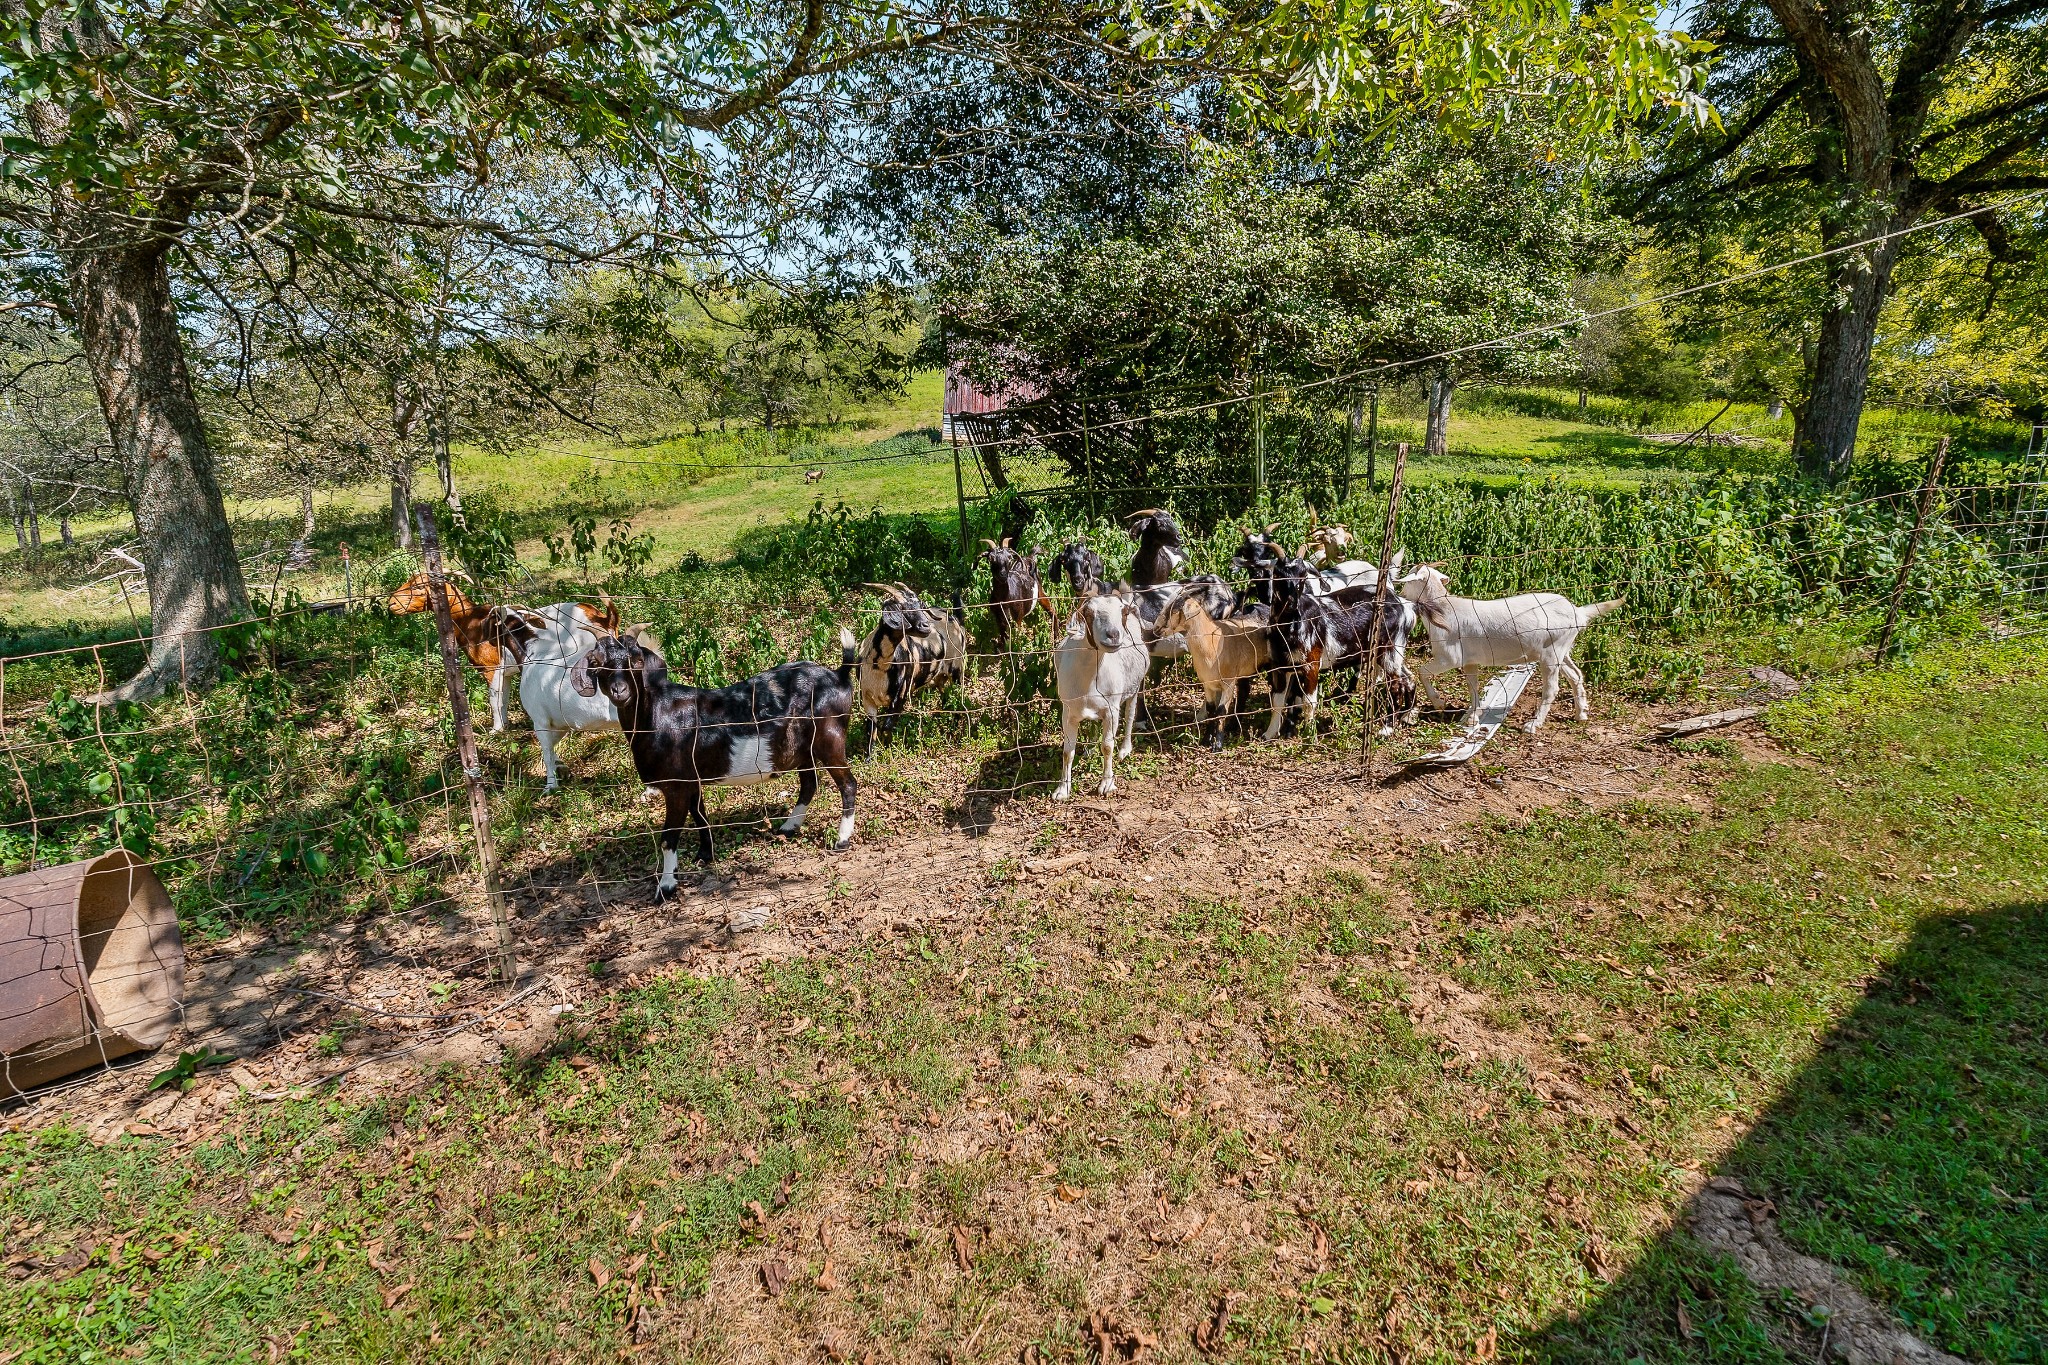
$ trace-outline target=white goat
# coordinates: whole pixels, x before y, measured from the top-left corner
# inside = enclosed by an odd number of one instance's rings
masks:
[[[619,627],[617,605],[608,601],[602,609],[581,603],[560,602],[526,615],[540,628],[527,645],[519,686],[520,700],[534,726],[542,753],[546,791],[556,791],[559,785],[556,743],[569,732],[616,730],[620,727],[616,709],[602,692],[584,697],[571,685],[570,670],[590,652],[600,635],[625,634],[659,657],[660,651],[642,626]]]
[[[1101,721],[1104,774],[1097,793],[1107,796],[1115,791],[1114,758],[1129,756],[1136,708],[1150,662],[1139,611],[1124,598],[1101,594],[1083,602],[1069,619],[1067,633],[1055,648],[1055,676],[1062,707],[1063,751],[1062,778],[1051,799],[1063,802],[1071,797],[1072,771],[1080,726],[1085,719]],[[1123,727],[1121,750],[1117,746],[1120,717]]]
[[[1570,655],[1578,635],[1588,624],[1625,603],[1625,597],[1581,607],[1556,593],[1533,593],[1492,600],[1467,599],[1450,594],[1445,575],[1432,566],[1425,566],[1399,580],[1401,592],[1429,625],[1430,659],[1416,663],[1412,670],[1431,707],[1441,704],[1430,678],[1455,668],[1462,672],[1470,699],[1463,721],[1468,727],[1476,721],[1485,673],[1523,662],[1537,662],[1544,670],[1544,688],[1539,707],[1524,727],[1530,731],[1541,729],[1557,696],[1561,674],[1571,682],[1579,721],[1587,720],[1589,711],[1583,675]]]

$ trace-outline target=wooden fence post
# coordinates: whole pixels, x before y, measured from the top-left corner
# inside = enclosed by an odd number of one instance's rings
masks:
[[[462,658],[453,627],[436,524],[427,505],[415,503],[414,512],[439,639],[444,675],[456,732],[457,750],[465,780],[480,877],[495,927],[501,979],[508,982],[516,977],[516,962],[507,906],[500,886],[489,808],[462,673]]]
[[[957,424],[948,422],[951,432],[952,454],[956,485],[956,499],[958,514],[958,533],[960,552],[964,562],[968,557],[969,537],[960,441]]]
[[[1877,649],[1877,657],[1882,659],[1889,653],[1909,574],[1914,563],[1925,523],[1931,508],[1950,443],[1949,436],[1942,436],[1939,441],[1930,463],[1906,549],[1897,574]]]

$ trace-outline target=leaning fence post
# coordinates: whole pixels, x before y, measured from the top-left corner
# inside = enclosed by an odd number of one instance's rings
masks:
[[[1404,486],[1405,466],[1409,444],[1397,443],[1379,558],[1376,597],[1384,600],[1395,592],[1392,560],[1398,535],[1398,514]],[[1373,779],[1373,746],[1375,738],[1375,706],[1370,689],[1362,685],[1359,689],[1364,722],[1362,739],[1365,777]]]
[[[458,755],[465,779],[480,876],[495,926],[501,978],[508,982],[515,978],[516,968],[510,920],[500,884],[487,795],[474,736],[461,666],[461,656],[454,631],[436,525],[428,507],[416,503],[414,510],[423,561],[427,570],[429,595],[436,623],[445,678],[456,734]]]
[[[1930,512],[1950,443],[1949,436],[1942,436],[1931,460],[1906,548],[1895,581],[1877,649],[1877,657],[1881,659],[1889,653],[1909,574],[1915,560],[1924,525]]]

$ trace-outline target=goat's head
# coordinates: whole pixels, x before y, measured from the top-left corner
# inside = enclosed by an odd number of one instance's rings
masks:
[[[1103,561],[1086,542],[1077,540],[1068,544],[1052,559],[1051,570],[1054,575],[1065,579],[1070,589],[1077,594],[1092,592],[1102,584],[1105,567]]]
[[[930,611],[914,592],[901,583],[866,585],[882,591],[884,598],[879,617],[879,627],[883,635],[900,640],[906,637],[929,638],[934,630]]]
[[[1301,557],[1313,563],[1319,558],[1333,564],[1343,559],[1353,543],[1353,538],[1347,527],[1340,523],[1316,528],[1310,534],[1301,551]]]
[[[601,692],[616,707],[623,708],[631,702],[647,681],[648,651],[636,640],[612,634],[598,636],[594,646],[570,666],[569,684],[582,697],[595,697]]]
[[[1076,607],[1069,635],[1078,634],[1087,640],[1092,648],[1100,652],[1114,652],[1122,648],[1126,642],[1142,640],[1142,625],[1135,608],[1125,598],[1112,594],[1097,594]]]
[[[1448,577],[1435,564],[1425,564],[1404,575],[1395,572],[1394,579],[1402,596],[1412,603],[1422,603],[1448,596]]]
[[[1182,532],[1171,513],[1158,509],[1145,509],[1127,516],[1127,532],[1133,541],[1177,548],[1182,546]]]
[[[431,610],[432,602],[429,576],[424,570],[409,577],[387,598],[387,607],[394,614],[402,615],[419,613]],[[453,581],[455,572],[444,577],[444,590],[451,609],[460,612],[468,609],[469,601]]]

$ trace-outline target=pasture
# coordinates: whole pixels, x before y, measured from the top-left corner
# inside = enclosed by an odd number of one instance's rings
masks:
[[[714,793],[718,862],[673,905],[651,906],[658,822],[617,735],[568,740],[563,791],[544,795],[526,720],[479,740],[522,976],[496,981],[430,625],[373,605],[414,569],[369,487],[323,505],[311,569],[269,573],[265,613],[235,630],[229,680],[202,698],[98,709],[78,701],[140,658],[120,595],[78,590],[119,527],[82,525],[76,550],[7,566],[4,725],[13,781],[0,830],[8,870],[126,843],[165,869],[196,965],[187,1029],[163,1054],[13,1110],[0,1137],[0,1359],[723,1360],[1812,1360],[1838,1324],[1743,1275],[1690,1231],[1687,1210],[1709,1180],[1741,1180],[1757,1215],[1940,1348],[1974,1359],[2038,1363],[2048,1336],[2048,871],[2048,669],[2033,566],[1993,533],[2010,520],[2008,431],[1958,432],[1959,468],[1905,578],[1900,656],[1871,657],[1911,523],[1928,425],[1872,414],[1865,484],[1826,493],[1786,479],[1785,435],[1760,409],[1724,415],[1744,443],[1673,448],[1721,405],[1638,420],[1597,398],[1582,422],[1566,395],[1476,394],[1454,421],[1452,457],[1412,464],[1399,539],[1475,596],[1541,588],[1630,603],[1580,642],[1594,714],[1500,737],[1467,767],[1395,784],[1369,780],[1450,732],[1441,718],[1373,745],[1358,701],[1331,702],[1311,735],[1202,750],[1193,677],[1169,671],[1115,796],[1097,799],[1085,747],[1072,805],[1052,806],[1057,731],[1043,618],[856,763],[862,811],[851,851],[829,853],[830,820],[778,841],[791,782]],[[959,561],[952,451],[936,440],[930,376],[904,402],[827,430],[719,433],[458,459],[470,525],[450,542],[488,598],[530,605],[606,594],[659,641],[676,677],[710,686],[795,657],[837,661],[837,628],[872,626],[880,581],[962,596],[983,643],[987,577]],[[973,505],[977,538],[1014,511],[1031,545],[1086,538],[1115,566],[1131,551],[1108,512],[1050,498]],[[1260,514],[1295,544],[1319,521],[1345,520],[1376,552],[1386,465],[1345,504],[1279,487]],[[1740,703],[1768,705],[1759,723],[1670,746],[1648,740],[1655,723]],[[244,546],[290,540],[296,507],[240,505]],[[1190,537],[1191,568],[1226,573],[1239,526]],[[360,611],[308,611],[342,591],[341,544]],[[1389,409],[1383,439],[1417,439],[1413,414]]]

